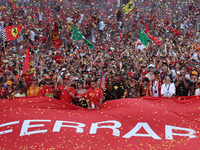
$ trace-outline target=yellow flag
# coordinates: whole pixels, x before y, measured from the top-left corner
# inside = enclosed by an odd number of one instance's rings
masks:
[[[126,14],[130,13],[135,7],[135,5],[133,1],[131,0],[130,2],[125,5],[122,9]]]

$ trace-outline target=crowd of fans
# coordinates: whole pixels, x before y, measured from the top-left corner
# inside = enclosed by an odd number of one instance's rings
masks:
[[[144,21],[152,22],[149,15],[147,18],[137,18],[137,12],[133,12],[133,18],[135,13],[135,20],[140,21],[141,26],[135,24],[131,29],[126,28],[128,23],[122,19],[124,14],[120,8],[109,17],[101,20],[98,11],[91,13],[91,10],[81,12],[75,7],[72,12],[64,7],[62,7],[57,1],[53,11],[44,5],[42,10],[35,6],[30,6],[24,9],[23,5],[17,9],[6,9],[1,8],[1,23],[3,27],[14,25],[23,25],[21,40],[3,42],[1,37],[2,48],[1,46],[0,77],[0,99],[13,99],[17,97],[26,97],[41,95],[39,96],[53,97],[60,100],[90,109],[99,109],[102,103],[109,100],[128,98],[135,98],[147,95],[154,97],[163,97],[168,98],[176,96],[191,96],[200,94],[200,35],[198,30],[193,28],[193,32],[188,33],[186,28],[194,27],[194,21],[199,15],[199,9],[190,7],[184,23],[171,22],[172,26],[181,31],[180,35],[175,34],[164,26],[154,27],[152,34],[157,35],[163,44],[157,45],[153,42],[149,42],[148,47],[141,50],[132,38],[139,35],[134,32],[141,27]],[[62,42],[61,48],[57,50],[52,46],[51,39],[51,33],[54,21],[59,24],[59,31]],[[69,23],[73,23],[82,34],[94,45],[94,49],[90,49],[83,41],[74,41],[72,32]],[[25,75],[22,72],[28,42],[31,55],[31,71]],[[168,19],[166,24],[171,24]],[[184,24],[185,28],[181,28]],[[30,79],[28,82],[26,78]]]

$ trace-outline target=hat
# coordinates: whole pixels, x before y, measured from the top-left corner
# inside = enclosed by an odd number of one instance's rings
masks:
[[[35,80],[34,81],[38,79],[34,78],[36,77],[32,77],[31,80]]]
[[[9,63],[9,60],[5,60],[4,63]]]
[[[188,67],[188,71],[191,71],[193,68],[194,67]]]
[[[67,68],[62,68],[61,72],[62,71],[65,71],[66,69]]]
[[[46,79],[50,79],[51,81],[51,77],[50,76],[46,76],[45,79],[46,81]]]
[[[167,63],[164,59],[162,65],[167,65]]]
[[[64,79],[65,81],[65,79],[70,80],[69,76],[65,76]]]
[[[142,64],[141,68],[142,67],[146,68],[146,65],[145,64]]]
[[[12,85],[12,81],[8,81],[7,80],[6,85]]]
[[[88,73],[88,71],[87,70],[83,70],[80,72],[84,73]]]
[[[193,75],[197,75],[198,77],[198,72],[196,71],[192,71],[191,75],[192,74]]]
[[[108,87],[109,85],[113,85],[111,81],[108,81],[107,83]]]
[[[153,59],[151,58],[149,58],[149,61],[153,61]]]
[[[134,72],[131,72],[130,76],[133,77],[135,76]]]
[[[156,67],[152,64],[151,63],[148,67],[148,69],[151,67],[155,68]]]
[[[116,72],[115,75],[116,76],[121,75],[120,72]]]
[[[83,84],[83,80],[78,80],[77,84],[78,83]]]
[[[56,51],[56,54],[60,54],[60,51]]]
[[[157,69],[154,73],[154,75],[156,75],[160,74],[160,73]]]

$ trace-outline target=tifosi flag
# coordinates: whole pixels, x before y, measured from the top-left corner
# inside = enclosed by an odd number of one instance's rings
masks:
[[[161,41],[160,41],[155,37],[150,34],[147,23],[145,21],[145,30],[147,34],[148,37],[153,41],[154,41],[155,44],[160,45],[161,45]]]
[[[137,42],[138,48],[139,49],[141,50],[147,47],[148,46],[148,42],[152,41],[151,40],[142,29],[141,29],[139,34]]]
[[[6,27],[4,28],[5,34],[5,41],[9,41],[18,39],[20,37],[20,33],[22,29],[22,26],[8,26],[10,27]]]
[[[90,49],[94,49],[94,46],[81,34],[74,25],[71,24],[71,26],[73,33],[74,40],[83,40],[87,46],[89,46]]]
[[[26,57],[24,63],[23,69],[22,73],[24,78],[25,78],[25,80],[28,84],[30,86],[31,77],[33,77],[33,70],[30,69],[30,64],[31,60],[30,62],[31,58],[29,48],[29,44],[27,43]]]
[[[61,42],[58,30],[57,22],[55,22],[54,26],[55,24],[52,34],[52,43],[57,50],[61,47]]]
[[[30,55],[29,48],[29,44],[27,43],[26,57],[24,63],[23,69],[22,73],[25,74],[29,72],[30,70],[30,58],[31,60]]]

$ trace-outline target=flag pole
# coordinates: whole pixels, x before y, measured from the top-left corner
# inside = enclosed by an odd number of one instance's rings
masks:
[[[4,40],[3,41],[4,51],[4,52],[6,56],[6,52]]]

